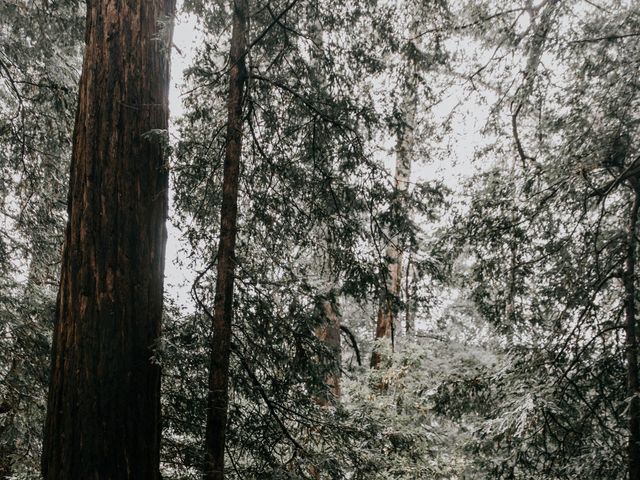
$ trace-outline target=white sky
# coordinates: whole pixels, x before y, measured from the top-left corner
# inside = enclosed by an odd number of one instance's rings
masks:
[[[170,112],[171,116],[169,129],[173,142],[177,140],[177,134],[174,123],[176,119],[182,115],[184,111],[181,95],[181,84],[184,70],[191,64],[199,38],[199,34],[195,27],[195,19],[184,14],[179,14],[174,25],[174,37],[173,42],[176,48],[172,49],[171,64],[171,82],[169,96]],[[166,255],[165,278],[165,290],[168,297],[176,301],[178,305],[184,307],[188,310],[193,310],[194,306],[190,293],[190,288],[194,278],[194,274],[191,269],[179,264],[186,259],[185,251],[186,243],[181,240],[179,230],[169,221],[167,225],[168,235]],[[170,186],[170,206],[172,203],[173,192]],[[170,221],[173,216],[172,205],[170,211]],[[182,10],[180,1],[177,10]]]

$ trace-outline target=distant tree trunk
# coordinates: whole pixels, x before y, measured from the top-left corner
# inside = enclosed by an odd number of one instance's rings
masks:
[[[627,236],[627,248],[624,273],[625,311],[626,352],[627,366],[627,396],[631,399],[628,410],[629,424],[628,464],[629,474],[629,480],[640,480],[640,398],[640,387],[638,373],[638,348],[636,332],[636,295],[635,278],[637,225],[640,202],[640,192],[636,181],[634,181],[634,199],[629,216]]]
[[[0,436],[4,441],[0,445],[0,479],[3,480],[13,478],[13,455],[17,453],[16,442],[10,432],[14,425],[15,412],[19,407],[19,396],[15,394],[20,390],[14,386],[17,374],[17,359],[14,357],[8,372],[1,380],[4,386],[10,387],[6,391],[6,395],[0,399]]]
[[[327,226],[324,244],[326,256],[323,262],[322,271],[323,278],[331,287],[330,298],[323,302],[321,314],[324,321],[322,325],[316,329],[316,336],[327,345],[334,355],[333,360],[336,366],[335,371],[326,377],[325,382],[329,387],[329,393],[335,399],[340,397],[341,328],[341,318],[337,308],[333,290],[337,285],[339,280],[334,272],[334,263],[331,257],[331,253],[333,242],[331,232]],[[307,5],[307,17],[309,21],[309,34],[314,46],[311,61],[311,71],[317,90],[325,89],[326,79],[323,73],[320,54],[324,48],[323,27],[320,21],[319,5],[313,2]],[[320,152],[320,156],[331,155],[323,130],[317,137],[314,132],[314,149]],[[331,399],[325,395],[317,399],[320,405],[327,406],[331,403]]]
[[[415,60],[411,59],[405,88],[405,92],[401,108],[401,123],[399,130],[396,147],[396,168],[394,181],[395,195],[393,208],[403,212],[404,206],[404,197],[407,193],[410,179],[413,148],[415,138],[414,133],[416,117],[417,100],[417,80]],[[386,255],[389,260],[387,267],[387,285],[382,297],[378,312],[375,336],[376,340],[389,339],[393,349],[395,323],[397,312],[397,300],[401,290],[402,274],[402,248],[400,235],[391,235],[386,250]],[[383,360],[383,356],[379,349],[374,349],[371,360],[371,368],[378,368]]]
[[[224,476],[224,458],[228,403],[229,371],[233,310],[233,293],[235,265],[235,249],[237,229],[237,210],[240,163],[241,159],[243,119],[243,97],[247,74],[245,62],[247,43],[249,5],[247,0],[233,0],[233,26],[230,53],[230,82],[229,86],[227,132],[223,179],[223,191],[218,252],[215,300],[213,318],[213,337],[211,349],[207,410],[206,437],[206,480],[222,480]]]
[[[325,382],[329,387],[329,393],[334,399],[338,399],[341,393],[340,382],[341,341],[340,316],[333,300],[325,300],[322,305],[322,313],[325,323],[316,330],[317,337],[327,345],[333,353],[336,366],[334,371],[326,377]],[[328,406],[331,402],[331,398],[327,396],[317,398],[317,402],[322,406]]]
[[[160,368],[152,358],[161,327],[166,230],[168,174],[166,162],[166,131],[168,124],[169,61],[174,0],[153,0],[141,2],[119,2],[103,0],[87,3],[86,43],[73,143],[67,225],[53,339],[51,374],[43,445],[42,474],[48,480],[95,479],[159,479]]]
[[[517,254],[517,247],[514,239],[509,241],[509,268],[507,278],[507,296],[505,304],[505,318],[511,327],[514,327],[515,317],[515,306],[516,284]]]
[[[413,257],[413,252],[410,252],[407,264],[407,268],[405,286],[406,301],[405,318],[405,332],[409,340],[415,336],[415,316],[417,305],[417,275],[416,268]]]
[[[329,407],[333,401],[339,399],[341,394],[340,379],[341,349],[341,332],[340,328],[341,318],[333,299],[322,301],[322,315],[324,322],[321,326],[316,329],[316,336],[331,350],[335,364],[335,369],[325,377],[325,383],[329,388],[320,395],[316,396],[314,400],[320,407]],[[322,476],[320,468],[314,465],[308,467],[309,475],[315,480],[319,480]],[[318,440],[322,443],[322,438],[318,436]]]

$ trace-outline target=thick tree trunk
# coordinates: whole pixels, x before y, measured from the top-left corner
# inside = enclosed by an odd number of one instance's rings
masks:
[[[242,114],[244,89],[247,77],[245,62],[249,8],[247,0],[233,0],[233,25],[230,54],[230,77],[226,147],[223,176],[223,192],[218,253],[216,287],[213,320],[213,338],[211,348],[207,410],[206,439],[206,480],[222,480],[224,476],[224,457],[228,402],[229,374],[229,361],[231,344],[233,309],[233,293],[235,265],[235,249],[237,229],[237,210],[240,162],[241,158],[243,118]]]
[[[67,228],[53,340],[51,375],[43,446],[42,473],[47,480],[94,479],[159,479],[160,405],[160,368],[152,359],[161,324],[166,230],[168,176],[165,147],[168,112],[169,63],[171,28],[166,23],[174,13],[174,0],[154,0],[139,2],[104,0],[87,3],[86,44],[73,142]]]
[[[396,194],[394,201],[398,210],[402,210],[404,204],[403,197],[407,193],[410,179],[416,115],[417,99],[417,81],[414,62],[410,60],[410,69],[405,88],[405,94],[401,108],[402,114],[402,122],[398,136],[396,150],[395,190]],[[402,253],[401,236],[393,235],[389,240],[386,251],[386,255],[389,260],[387,268],[387,284],[378,312],[375,336],[376,340],[389,339],[393,349],[395,324],[397,313],[397,299],[401,291],[402,273]],[[383,358],[383,354],[379,349],[375,349],[371,358],[371,368],[379,368]]]
[[[624,276],[625,304],[626,355],[627,363],[627,396],[631,399],[628,410],[629,424],[628,464],[629,474],[629,480],[640,480],[640,398],[640,389],[638,373],[638,348],[636,332],[636,298],[635,275],[636,253],[637,248],[636,243],[638,212],[640,204],[640,192],[635,184],[635,190],[633,203],[630,212],[627,235],[627,249]]]

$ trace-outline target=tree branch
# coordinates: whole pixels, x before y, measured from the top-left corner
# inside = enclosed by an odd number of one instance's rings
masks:
[[[630,33],[618,35],[608,35],[599,37],[576,40],[568,42],[570,44],[595,43],[601,41],[611,41],[633,37],[640,36],[640,32],[630,32]]]
[[[358,345],[354,335],[346,326],[342,325],[340,325],[340,330],[346,334],[350,340],[351,345],[354,350],[356,356],[356,360],[359,366],[362,366],[360,351],[358,347]]]
[[[271,415],[279,425],[284,435],[288,438],[295,448],[305,453],[305,450],[301,444],[293,437],[275,411],[273,405],[266,392],[252,370],[244,357],[232,343],[231,350],[239,360],[241,365],[252,381],[266,405]]]

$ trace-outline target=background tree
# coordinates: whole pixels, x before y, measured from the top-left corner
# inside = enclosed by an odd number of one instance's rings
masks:
[[[480,29],[482,39],[495,38],[489,57],[471,71],[475,83],[486,81],[499,97],[488,126],[498,139],[487,154],[520,166],[509,171],[491,167],[468,186],[474,191],[463,242],[472,248],[471,293],[482,315],[505,333],[504,347],[509,353],[505,375],[493,380],[503,384],[494,411],[514,413],[505,423],[505,415],[489,418],[480,430],[483,441],[478,443],[494,478],[575,478],[586,475],[608,478],[634,478],[634,454],[628,454],[623,437],[628,436],[633,447],[633,398],[628,388],[635,357],[623,334],[635,316],[627,307],[633,283],[633,236],[629,234],[633,207],[633,189],[617,188],[633,181],[633,153],[621,155],[621,143],[632,149],[634,143],[618,140],[633,137],[634,114],[625,108],[636,101],[628,86],[628,60],[635,55],[634,36],[604,41],[608,32],[632,29],[637,13],[634,8],[619,10],[613,4],[583,7],[544,1],[535,6],[491,9],[488,3],[477,21],[461,24]],[[502,462],[495,463],[495,443],[486,441],[488,432],[506,451]],[[598,452],[590,458],[585,458],[584,451]],[[530,393],[526,403],[521,400],[525,391]],[[605,9],[611,16],[604,21]]]
[[[388,208],[392,181],[384,166],[370,155],[369,141],[384,124],[375,119],[363,72],[379,72],[383,66],[376,58],[392,47],[375,43],[388,24],[377,26],[372,20],[375,14],[391,15],[386,7],[372,5],[356,11],[324,1],[309,11],[289,3],[257,3],[249,37],[259,39],[247,55],[248,81],[247,85],[243,177],[240,187],[238,230],[236,296],[230,384],[228,475],[309,475],[313,470],[332,477],[353,469],[354,462],[374,462],[373,449],[353,450],[353,439],[365,434],[365,425],[358,426],[340,409],[320,408],[315,399],[329,396],[327,379],[340,368],[335,351],[315,335],[326,320],[322,307],[330,295],[343,304],[347,298],[364,301],[379,289],[382,258],[378,217]],[[216,64],[217,35],[213,29],[191,73],[194,91],[187,101],[189,110],[178,155],[176,193],[195,258],[215,258],[209,248],[220,200],[211,194],[220,178],[220,157],[224,119],[215,92],[220,91],[219,74],[228,67]],[[209,310],[208,286],[214,281],[205,265],[194,288],[202,314]],[[217,26],[216,11],[203,16],[203,25]],[[193,451],[175,434],[174,451]],[[313,40],[317,24],[324,26],[322,43]],[[375,466],[361,466],[362,475],[373,474]],[[177,423],[176,428],[198,435],[198,431]],[[331,272],[317,272],[320,264],[331,265]],[[366,336],[372,334],[370,319]],[[364,34],[353,36],[354,28]]]
[[[227,104],[228,112],[222,190],[222,200],[220,218],[220,236],[216,262],[217,268],[215,301],[212,321],[213,339],[211,349],[207,410],[206,443],[207,462],[206,479],[211,480],[224,479],[225,435],[227,424],[229,369],[229,362],[231,350],[235,261],[235,249],[237,233],[237,218],[239,178],[242,153],[244,90],[248,75],[245,59],[247,53],[248,17],[250,10],[249,2],[245,0],[233,0],[232,5],[232,21],[233,25],[229,61],[229,88]]]

